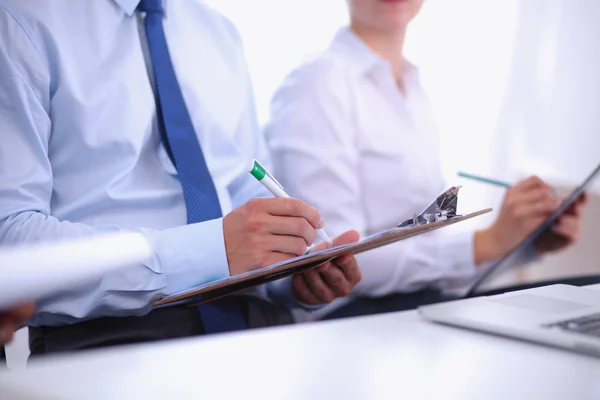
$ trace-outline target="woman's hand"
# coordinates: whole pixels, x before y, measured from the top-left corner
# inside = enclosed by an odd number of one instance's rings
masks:
[[[502,258],[532,232],[553,212],[560,202],[548,185],[538,177],[533,176],[523,180],[507,190],[504,201],[497,219],[488,229],[475,233],[475,261],[477,265]],[[561,217],[558,224],[550,231],[544,234],[537,245],[539,251],[553,251],[567,246],[578,238],[581,228],[581,215],[580,210],[584,199]]]
[[[582,216],[582,211],[583,207],[587,201],[587,197],[583,194],[575,203],[571,205],[559,219],[557,224],[550,230],[544,233],[541,237],[536,240],[535,245],[536,249],[541,253],[552,252],[560,250],[570,245],[578,240],[581,234],[583,221]]]

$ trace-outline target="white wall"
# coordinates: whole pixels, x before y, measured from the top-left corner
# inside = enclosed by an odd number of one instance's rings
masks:
[[[240,32],[243,40],[247,59],[254,86],[259,120],[262,123],[266,122],[268,115],[268,104],[272,95],[287,73],[300,63],[307,55],[325,49],[338,28],[347,22],[345,1],[341,0],[204,0],[209,4],[232,20]]]
[[[496,167],[500,171],[509,172],[535,170],[562,184],[573,185],[587,175],[592,168],[600,162],[600,114],[598,110],[600,103],[600,25],[597,20],[600,13],[600,2],[593,0],[521,0],[517,35],[520,39],[514,44],[515,52],[498,130],[497,142],[503,153],[512,153],[512,157],[507,157]],[[600,182],[595,183],[596,190],[600,189]]]

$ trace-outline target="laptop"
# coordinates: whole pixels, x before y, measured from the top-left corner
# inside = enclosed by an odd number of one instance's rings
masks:
[[[585,191],[590,184],[600,173],[600,164],[590,174],[535,231],[530,234],[506,256],[488,269],[473,282],[464,299],[443,303],[419,307],[419,313],[427,320],[553,346],[600,357],[600,290],[566,285],[552,285],[494,296],[476,297],[484,285],[494,274],[512,267],[546,230],[552,227],[558,219]]]

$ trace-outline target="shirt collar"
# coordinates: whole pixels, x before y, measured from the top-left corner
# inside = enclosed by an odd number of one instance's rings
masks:
[[[377,68],[390,68],[389,63],[383,59],[366,45],[358,35],[349,27],[346,26],[339,29],[334,38],[330,46],[330,50],[350,60],[357,68],[359,73],[367,73]],[[413,77],[418,77],[418,68],[407,60],[405,58],[404,65],[403,75]]]
[[[113,0],[128,16],[132,16],[134,14],[137,7],[140,1],[141,0]]]

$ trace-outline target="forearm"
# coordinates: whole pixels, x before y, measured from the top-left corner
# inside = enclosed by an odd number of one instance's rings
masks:
[[[115,225],[95,226],[58,220],[54,217],[35,212],[24,212],[10,217],[0,222],[0,240],[3,245],[30,243],[53,240],[66,240],[108,232],[124,230],[141,232],[147,237],[153,250],[153,256],[149,263],[134,265],[122,271],[108,274],[94,283],[58,295],[40,302],[34,324],[55,324],[66,323],[75,319],[105,316],[142,315],[150,311],[152,299],[177,292],[202,283],[227,276],[228,270],[222,235],[222,220],[218,220],[172,228],[160,231],[142,228],[126,229]]]

